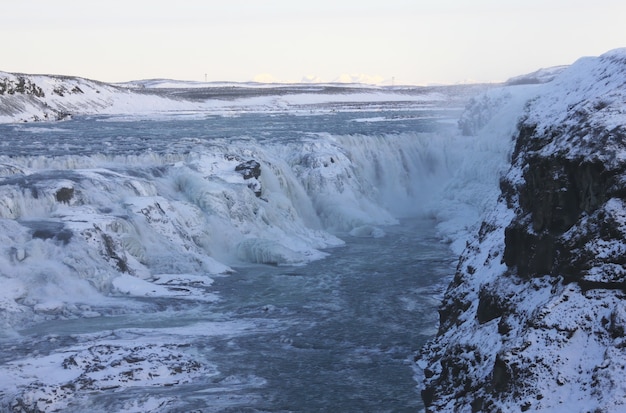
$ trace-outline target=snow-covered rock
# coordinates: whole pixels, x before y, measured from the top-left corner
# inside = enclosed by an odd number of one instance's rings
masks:
[[[198,108],[198,104],[188,101],[183,101],[153,94],[139,93],[132,89],[77,77],[45,75],[19,74],[0,72],[0,123],[38,121],[50,121],[63,119],[73,115],[82,114],[111,113],[132,113],[157,112],[167,110],[177,110]]]
[[[617,412],[626,410],[626,386],[623,379],[626,364],[626,177],[626,49],[618,49],[596,58],[583,58],[543,86],[539,96],[528,104],[520,124],[511,168],[501,181],[501,195],[497,204],[460,258],[455,276],[446,293],[440,311],[440,325],[437,337],[424,347],[417,361],[418,372],[424,385],[422,395],[428,412],[501,412],[518,411]]]
[[[533,72],[524,75],[516,76],[507,80],[505,84],[509,85],[537,84],[547,83],[550,82],[556,78],[563,71],[569,67],[567,66],[555,66],[553,67],[543,68]]]

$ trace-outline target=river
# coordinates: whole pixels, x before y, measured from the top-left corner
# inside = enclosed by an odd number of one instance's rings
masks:
[[[244,113],[226,116],[171,114],[151,120],[128,117],[84,117],[56,124],[0,125],[3,142],[0,212],[4,247],[0,272],[5,287],[0,297],[4,333],[0,335],[0,407],[7,411],[120,412],[328,412],[398,412],[419,410],[422,405],[413,375],[412,356],[437,329],[437,305],[453,272],[455,255],[442,243],[424,205],[434,189],[442,186],[454,167],[454,146],[441,135],[459,110],[414,104],[374,105],[293,113]],[[258,160],[262,173],[254,185],[235,171],[235,165]]]

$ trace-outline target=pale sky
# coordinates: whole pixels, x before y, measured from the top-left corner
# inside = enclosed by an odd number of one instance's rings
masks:
[[[105,1],[75,0],[5,0],[0,7],[0,71],[47,74],[75,75],[108,82],[158,78],[205,81],[268,81],[299,82],[306,78],[335,81],[356,76],[360,79],[397,84],[455,83],[473,81],[500,81],[544,67],[573,63],[578,57],[599,55],[611,49],[626,46],[626,1],[622,0],[224,0],[109,0]]]

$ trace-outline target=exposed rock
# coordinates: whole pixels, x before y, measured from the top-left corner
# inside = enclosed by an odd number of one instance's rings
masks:
[[[484,285],[479,292],[479,300],[476,315],[480,325],[500,317],[504,314],[508,312],[508,307],[506,299],[498,295],[498,291],[488,285]]]
[[[249,160],[240,164],[235,167],[235,171],[240,172],[243,176],[245,180],[255,178],[255,179],[259,178],[261,174],[261,170],[260,165],[257,161],[253,160]]]
[[[57,191],[55,195],[57,201],[63,203],[69,203],[72,198],[73,198],[74,194],[74,188],[69,187],[64,187],[57,190]]]
[[[253,160],[249,160],[239,164],[235,167],[235,171],[241,173],[244,179],[245,180],[249,180],[254,179],[254,181],[248,183],[248,187],[254,192],[257,197],[261,197],[262,193],[262,188],[260,183],[258,179],[261,175],[261,167],[258,161]]]
[[[12,95],[19,94],[32,95],[38,97],[44,97],[45,94],[42,88],[29,79],[23,76],[17,76],[14,80],[7,77],[0,79],[0,95]]]
[[[0,72],[0,123],[13,122],[30,122],[63,120],[68,119],[71,115],[99,113],[104,108],[112,108],[123,101],[124,109],[119,109],[120,113],[128,111],[128,94],[134,94],[131,90],[117,86],[81,78],[66,76],[21,74],[15,73]],[[168,100],[168,102],[180,107],[179,101]],[[144,97],[138,94],[133,95],[138,100]],[[162,103],[165,99],[157,98]]]

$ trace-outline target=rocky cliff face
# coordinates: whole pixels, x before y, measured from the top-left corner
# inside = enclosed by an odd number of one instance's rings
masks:
[[[549,411],[624,411],[626,407],[626,227],[626,53],[625,49],[610,52],[598,58],[583,58],[544,87],[538,97],[530,102],[519,125],[511,169],[501,181],[501,197],[477,236],[461,256],[456,273],[440,309],[440,325],[437,337],[424,348],[418,363],[423,373],[423,398],[428,411],[472,412]]]

